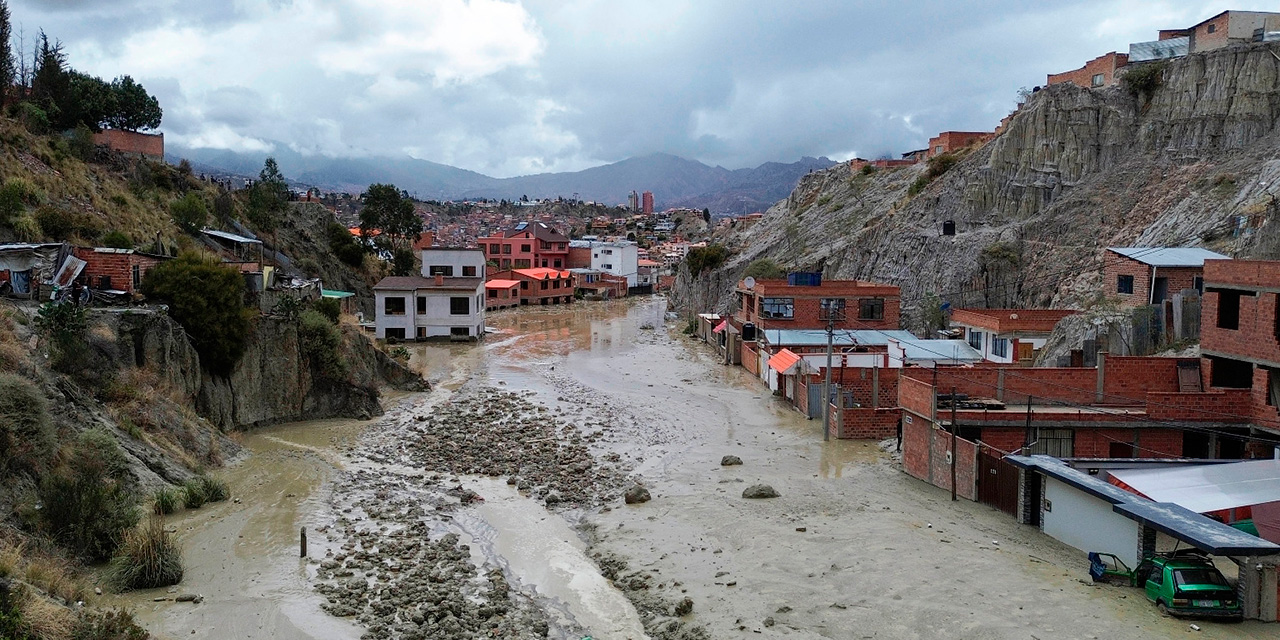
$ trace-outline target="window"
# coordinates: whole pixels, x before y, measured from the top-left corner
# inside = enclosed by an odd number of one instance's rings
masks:
[[[968,338],[968,342],[975,350],[981,351],[983,343],[983,332],[969,330]]]
[[[825,298],[820,300],[820,308],[819,319],[841,321],[845,319],[846,300],[842,298]]]
[[[532,250],[532,245],[530,244],[522,244],[521,247],[521,252],[524,253],[530,253]]]
[[[510,259],[503,259],[502,262],[502,267],[503,269],[507,269],[511,268],[512,262]]]
[[[939,145],[934,148],[934,151],[935,155],[944,153],[944,147],[941,145]]]
[[[602,264],[601,267],[604,270],[611,270],[613,269],[613,265],[611,264]]]
[[[384,299],[384,314],[389,316],[394,315],[405,315],[406,311],[406,301],[404,297],[388,297]]]
[[[488,297],[491,298],[497,298],[498,294],[498,290],[496,289],[489,289],[488,291],[487,289]]]
[[[1254,365],[1246,361],[1210,356],[1211,372],[1210,387],[1246,389],[1252,388],[1253,384]]]
[[[1103,73],[1099,73],[1093,75],[1091,79],[1091,87],[1102,87],[1105,81],[1105,77]]]
[[[489,253],[496,254],[500,253],[501,249],[501,245],[497,244],[489,244]]]
[[[132,265],[132,287],[137,290],[141,285],[141,274],[140,265]]]
[[[384,335],[387,340],[397,340],[401,341],[405,340],[405,328],[386,328]]]
[[[1239,326],[1240,304],[1240,299],[1243,292],[1236,290],[1218,290],[1217,321],[1217,328],[1232,330],[1238,330]]]
[[[559,289],[561,285],[561,284],[560,280],[555,280],[553,283],[552,288],[555,289]]]
[[[548,287],[548,283],[546,280],[542,280],[540,284],[540,288],[545,291]]]
[[[504,244],[502,247],[502,253],[505,255],[510,255],[512,252],[512,245]]]
[[[514,262],[514,267],[518,269],[526,269],[531,267],[531,261],[528,259],[515,259]]]
[[[453,265],[430,265],[429,268],[428,275],[434,276],[439,275],[449,277],[453,276]]]
[[[471,336],[469,327],[451,327],[450,332],[450,336],[463,337],[467,337]]]
[[[451,315],[468,315],[470,312],[470,297],[450,297],[450,311]]]
[[[1150,572],[1148,581],[1157,586],[1163,585],[1165,571],[1164,567],[1160,567],[1155,570]]]
[[[477,277],[477,266],[463,266],[461,269],[462,277]]]
[[[554,262],[554,267],[557,268],[562,268],[562,260],[560,259],[555,259]]]
[[[605,249],[600,252],[604,255],[613,255],[613,253],[611,249]]]
[[[1057,429],[1035,428],[1033,442],[1027,447],[1030,454],[1043,454],[1060,458],[1073,457],[1074,429]]]
[[[859,318],[866,320],[880,320],[884,319],[884,299],[864,299],[859,301]]]
[[[1193,287],[1198,293],[1203,293],[1203,289],[1204,281],[1203,277],[1197,276],[1193,278]]]
[[[760,315],[762,318],[775,319],[789,319],[793,318],[794,312],[794,302],[793,298],[763,298],[761,301],[761,310]]]
[[[416,302],[417,314],[426,314],[426,310],[427,298],[424,296],[418,296]]]
[[[1009,340],[1005,338],[999,338],[993,337],[991,344],[992,354],[997,357],[1007,357],[1008,355]]]
[[[1210,23],[1207,27],[1207,33],[1211,34],[1216,32],[1216,26],[1218,25]]]
[[[1130,275],[1117,275],[1117,294],[1133,294],[1134,290],[1134,276]]]

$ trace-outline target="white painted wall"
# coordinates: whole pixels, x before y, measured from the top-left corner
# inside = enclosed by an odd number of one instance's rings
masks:
[[[1137,522],[1113,511],[1111,503],[1079,490],[1053,478],[1045,477],[1044,498],[1052,507],[1043,513],[1042,528],[1045,533],[1083,552],[1095,551],[1114,554],[1132,568],[1137,566],[1140,528]]]
[[[386,328],[404,328],[405,339],[412,339],[414,335],[414,328],[415,304],[412,291],[375,291],[376,313],[375,317],[376,339],[386,339]],[[385,299],[389,297],[395,297],[404,298],[406,313],[402,315],[385,315]]]
[[[638,245],[632,242],[615,242],[611,243],[593,242],[591,246],[591,268],[605,272],[615,276],[625,277],[630,288],[638,285]]]
[[[453,267],[452,277],[486,277],[485,271],[486,259],[484,252],[478,249],[447,249],[430,248],[422,250],[422,277],[432,277],[431,266],[441,265]],[[464,275],[462,271],[463,266],[476,267],[476,272],[475,276]]]
[[[482,281],[474,291],[438,291],[426,289],[415,291],[376,291],[376,338],[385,340],[387,328],[404,328],[405,340],[413,340],[418,336],[417,327],[423,327],[427,338],[450,336],[453,327],[467,327],[471,337],[479,337],[483,335],[485,320],[484,286]],[[403,297],[406,301],[406,313],[402,315],[386,315],[384,300],[389,297]],[[468,297],[470,314],[462,315],[451,314],[451,301],[453,297]],[[426,298],[425,313],[418,314],[417,297]]]

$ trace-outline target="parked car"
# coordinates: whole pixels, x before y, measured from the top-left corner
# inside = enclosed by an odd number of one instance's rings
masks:
[[[1145,591],[1147,598],[1156,604],[1161,613],[1180,616],[1214,618],[1237,620],[1243,619],[1243,610],[1236,591],[1206,556],[1187,554],[1176,554],[1169,556],[1156,556],[1149,559],[1150,569],[1146,576]]]

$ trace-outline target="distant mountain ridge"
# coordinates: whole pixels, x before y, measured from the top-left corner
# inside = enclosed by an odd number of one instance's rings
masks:
[[[280,144],[273,153],[248,153],[208,149],[188,149],[172,146],[168,155],[172,161],[185,158],[199,167],[247,176],[256,176],[268,154],[276,158],[283,173],[291,180],[317,187],[358,193],[371,183],[390,182],[424,199],[494,198],[501,199],[572,197],[612,204],[625,203],[631,191],[653,191],[658,208],[680,206],[711,209],[716,214],[737,214],[762,211],[789,194],[803,175],[835,165],[831,159],[804,157],[793,163],[769,162],[754,168],[731,170],[660,152],[579,171],[498,178],[442,164],[411,158],[334,158],[302,155]]]

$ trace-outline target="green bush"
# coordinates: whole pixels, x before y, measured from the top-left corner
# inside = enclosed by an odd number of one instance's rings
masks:
[[[27,625],[23,622],[20,604],[25,597],[22,584],[0,579],[0,638],[7,640],[38,640],[29,633]]]
[[[194,254],[186,254],[176,259],[165,262],[149,270],[143,282],[143,292],[148,298],[169,303],[169,314],[186,330],[206,369],[217,375],[228,375],[244,351],[251,329],[252,312],[244,307],[245,281],[239,272],[216,261]]]
[[[860,175],[870,175],[876,172],[876,167],[872,165],[868,164],[863,166],[860,170]]]
[[[11,373],[0,373],[0,476],[26,472],[35,472],[42,468],[52,455],[55,445],[55,433],[49,419],[45,397],[38,387],[26,379]]]
[[[53,539],[66,548],[93,561],[108,560],[119,545],[125,532],[135,527],[139,519],[129,475],[127,461],[112,436],[104,431],[91,429],[82,433],[66,455],[62,465],[42,479],[38,490],[41,506],[39,514],[42,526]]]
[[[206,502],[221,502],[230,499],[230,489],[228,484],[224,481],[213,478],[209,476],[202,475],[198,477],[203,487]]]
[[[29,101],[24,101],[19,103],[15,110],[15,115],[30,132],[38,135],[50,132],[51,124],[49,116],[45,111],[35,104]]]
[[[931,182],[930,178],[926,175],[921,175],[912,183],[908,189],[908,195],[913,196],[917,195],[925,189]]]
[[[155,515],[169,515],[176,512],[179,506],[179,496],[177,491],[167,487],[163,487],[154,491],[152,499],[152,510]]]
[[[119,591],[154,588],[174,585],[180,582],[184,573],[180,548],[167,531],[162,518],[152,516],[143,527],[127,532],[119,549],[111,560],[107,573],[108,582]]]
[[[330,320],[331,323],[337,324],[341,313],[341,304],[337,299],[331,298],[322,298],[312,302],[312,308]]]
[[[1127,67],[1125,72],[1121,77],[1121,82],[1133,97],[1149,100],[1163,83],[1163,75],[1167,64],[1164,60],[1131,65]]]
[[[117,230],[113,230],[104,235],[100,242],[101,245],[108,248],[131,249],[135,246],[129,236]]]
[[[56,240],[66,240],[77,227],[74,215],[68,210],[52,206],[43,206],[36,210],[34,217],[44,236]]]
[[[205,484],[198,477],[189,479],[183,484],[182,493],[185,507],[191,509],[200,508],[208,501],[208,497]]]
[[[39,225],[31,215],[27,214],[22,214],[10,220],[10,225],[13,229],[16,236],[19,240],[26,242],[32,242],[40,240],[42,233]]]
[[[72,630],[71,640],[147,640],[151,637],[146,630],[136,624],[131,613],[124,610],[116,610],[105,612],[100,612],[92,610],[82,610]]]
[[[715,269],[723,265],[728,257],[728,251],[723,245],[713,244],[706,247],[699,247],[691,249],[685,258],[691,274],[695,277],[707,270]]]
[[[40,190],[25,179],[13,177],[6,180],[0,188],[0,224],[9,222],[23,213],[26,206],[33,206],[39,203],[42,196]]]
[[[348,369],[347,364],[341,353],[342,339],[341,333],[337,326],[324,315],[315,309],[307,309],[298,315],[298,332],[301,351],[321,377],[333,380],[345,379]]]
[[[67,143],[68,149],[73,156],[82,161],[88,162],[93,158],[95,151],[95,144],[93,138],[93,131],[82,123],[73,130],[67,138]]]
[[[205,225],[208,219],[208,209],[203,199],[197,193],[188,193],[182,198],[174,201],[170,206],[170,210],[174,223],[185,232],[193,235],[199,232]]]
[[[774,260],[766,258],[761,258],[751,262],[747,267],[744,273],[744,277],[748,276],[757,279],[778,279],[786,277],[787,273],[785,269]]]

